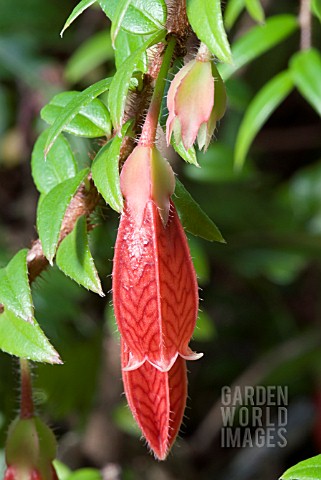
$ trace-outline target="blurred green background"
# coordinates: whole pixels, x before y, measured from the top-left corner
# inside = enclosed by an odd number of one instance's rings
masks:
[[[103,469],[105,479],[187,480],[191,479],[246,480],[272,480],[297,461],[319,453],[321,448],[321,126],[319,117],[297,91],[293,92],[272,116],[256,138],[243,170],[237,174],[233,168],[233,151],[239,124],[253,95],[274,75],[286,67],[291,54],[298,50],[299,36],[297,32],[287,40],[260,57],[226,83],[230,105],[216,135],[216,139],[206,154],[199,154],[200,170],[175,159],[174,166],[185,185],[219,227],[228,244],[212,244],[192,237],[190,242],[201,289],[201,311],[191,348],[205,353],[204,358],[189,364],[189,397],[182,433],[166,463],[158,463],[149,455],[127,408],[122,387],[119,360],[119,344],[109,296],[105,300],[83,290],[54,268],[44,273],[33,286],[36,317],[65,362],[64,366],[39,366],[33,370],[37,408],[54,429],[59,441],[59,459],[73,469],[88,467]],[[60,39],[59,32],[76,2],[69,0],[16,0],[12,2],[0,1],[0,266],[5,265],[15,252],[36,238],[35,223],[37,195],[30,172],[30,156],[33,143],[45,125],[39,118],[39,110],[55,94],[64,90],[81,89],[113,73],[114,65],[107,17],[97,8],[88,9]],[[250,385],[286,385],[289,389],[287,448],[255,448],[223,449],[220,445],[220,389],[232,383]],[[113,249],[118,219],[115,213],[103,206],[96,214],[98,226],[91,235],[93,253],[105,292],[110,292]],[[18,363],[3,352],[0,356],[0,449],[4,444],[6,430],[17,409]],[[70,139],[79,164],[87,164],[99,142]],[[264,1],[267,16],[278,13],[298,13],[298,1]],[[253,26],[253,22],[245,12],[230,32],[231,40]],[[314,18],[314,46],[320,46],[320,26]],[[81,478],[89,480],[98,477],[93,469]]]

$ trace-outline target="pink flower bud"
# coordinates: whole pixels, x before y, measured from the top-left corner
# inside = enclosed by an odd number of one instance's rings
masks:
[[[186,403],[187,391],[186,363],[184,359],[178,357],[170,370],[165,372],[160,371],[147,362],[135,370],[128,371],[123,368],[123,382],[128,403],[133,415],[149,445],[156,457],[160,460],[165,459],[178,433],[182,420]],[[124,367],[128,364],[130,353],[127,346],[122,342],[122,364]]]
[[[170,199],[174,189],[174,175],[167,161],[161,157],[155,148],[138,146],[126,161],[121,174],[121,186],[125,201],[125,207],[121,217],[115,249],[113,275],[113,300],[116,317],[120,332],[128,348],[128,361],[124,366],[124,370],[135,370],[147,361],[161,372],[169,372],[179,355],[185,359],[195,360],[201,356],[192,352],[188,345],[195,326],[198,310],[198,290],[195,271],[190,256],[186,237],[174,206]]]
[[[208,59],[201,56],[186,64],[175,76],[169,88],[167,99],[167,105],[169,113],[166,125],[166,136],[168,146],[173,132],[177,144],[182,141],[184,146],[187,150],[190,149],[198,136],[199,148],[208,147],[217,122],[224,115],[226,106],[226,96],[224,84],[218,72],[214,63]]]
[[[58,480],[57,475],[52,463],[56,454],[56,440],[50,428],[46,425],[37,417],[23,418],[19,418],[15,419],[10,426],[5,449],[7,468],[5,472],[4,480]]]

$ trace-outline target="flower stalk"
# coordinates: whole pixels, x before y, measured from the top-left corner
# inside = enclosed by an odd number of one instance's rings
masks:
[[[32,385],[30,368],[29,363],[27,359],[20,359],[21,390],[20,409],[20,419],[27,419],[33,417],[34,413],[34,409],[32,391]]]
[[[150,105],[142,131],[139,142],[139,145],[144,146],[153,146],[155,142],[157,128],[160,111],[165,88],[168,71],[170,67],[176,44],[176,40],[175,37],[170,37],[164,54],[162,64],[156,81]]]
[[[21,384],[20,415],[11,423],[8,432],[5,450],[5,455],[7,467],[4,476],[4,480],[58,480],[57,474],[53,465],[53,461],[56,455],[56,440],[54,435],[50,428],[34,413],[30,367],[28,360],[20,358]]]

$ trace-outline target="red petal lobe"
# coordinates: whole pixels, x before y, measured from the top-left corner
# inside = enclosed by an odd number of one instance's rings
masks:
[[[172,369],[168,372],[161,372],[148,363],[144,363],[140,368],[132,371],[123,371],[123,382],[128,403],[133,415],[149,445],[156,457],[160,460],[164,460],[176,437],[182,421],[186,402],[187,390],[186,365],[184,360],[179,357],[174,364]],[[122,364],[126,365],[128,362],[129,350],[123,342],[122,347]]]

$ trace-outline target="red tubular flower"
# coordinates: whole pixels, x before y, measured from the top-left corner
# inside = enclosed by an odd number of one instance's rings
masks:
[[[174,188],[174,175],[167,161],[163,159],[155,148],[138,146],[126,161],[121,174],[121,186],[125,201],[125,207],[121,217],[115,249],[113,275],[113,297],[115,313],[120,332],[128,348],[128,360],[123,370],[135,370],[147,361],[163,373],[171,369],[179,355],[184,358],[193,360],[202,356],[192,352],[188,346],[196,321],[198,309],[198,290],[194,268],[190,256],[186,237],[174,206],[169,200]]]
[[[162,372],[155,368],[150,363],[145,362],[141,367],[131,371],[123,370],[123,379],[125,391],[129,406],[132,412],[134,417],[154,454],[160,460],[164,460],[176,437],[182,421],[186,402],[187,390],[186,363],[183,358],[178,357],[170,370],[166,372]],[[122,365],[125,367],[128,363],[130,352],[124,342],[122,342]]]

